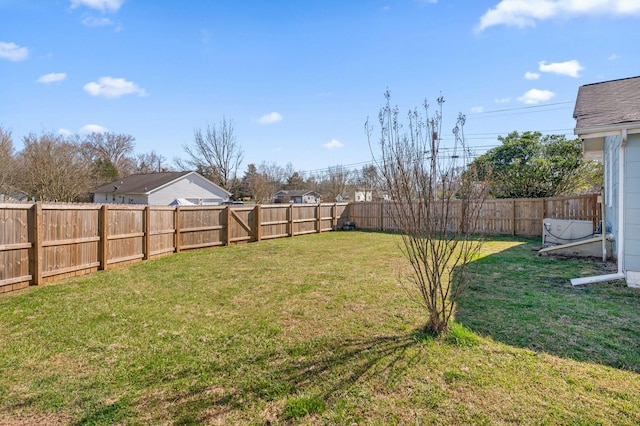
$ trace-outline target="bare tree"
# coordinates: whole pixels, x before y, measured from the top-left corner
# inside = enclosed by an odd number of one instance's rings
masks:
[[[204,132],[200,129],[194,130],[194,141],[192,145],[184,145],[183,149],[189,158],[184,161],[179,159],[175,162],[179,168],[195,170],[227,190],[231,190],[232,181],[237,177],[237,172],[245,154],[236,139],[233,122],[224,118],[219,125],[207,125]]]
[[[157,154],[155,150],[150,151],[152,152],[139,154],[136,157],[136,162],[135,173],[150,173],[168,171],[168,167],[166,164],[166,159],[164,156]]]
[[[352,174],[350,170],[341,165],[336,165],[338,166],[329,167],[323,175],[321,175],[318,183],[318,187],[323,199],[330,201],[336,201],[339,196],[345,195],[347,187],[350,182]]]
[[[266,203],[271,202],[276,192],[283,187],[287,174],[287,170],[273,162],[269,163],[263,161],[256,169],[256,170],[249,180],[249,186],[255,200],[259,203]]]
[[[133,157],[133,152],[135,144],[135,138],[131,135],[106,132],[107,133],[93,133],[83,136],[76,136],[75,139],[80,145],[83,154],[87,159],[93,163],[99,162],[103,164],[110,163],[118,170],[118,177],[124,177],[129,175],[134,172],[135,164],[135,160]]]
[[[12,133],[10,130],[6,130],[0,127],[0,195],[10,194],[12,192],[12,182],[14,167],[14,151],[12,137]]]
[[[417,109],[410,111],[407,118],[407,128],[402,124],[397,107],[391,108],[390,93],[386,91],[386,104],[379,113],[379,141],[375,160],[391,200],[389,204],[396,226],[402,236],[402,250],[411,267],[410,272],[400,278],[401,282],[410,295],[425,309],[427,315],[426,330],[436,333],[445,331],[455,311],[456,302],[473,272],[470,264],[481,248],[481,240],[473,235],[477,228],[478,217],[486,193],[484,187],[475,183],[472,172],[461,173],[459,165],[465,163],[466,149],[463,130],[464,116],[459,116],[454,132],[455,144],[452,155],[444,156],[439,149],[444,98],[437,98],[438,109],[432,117],[426,100],[423,113],[419,113]],[[372,126],[367,122],[365,126],[372,152],[376,152],[372,143]]]
[[[42,201],[62,201],[71,202],[86,198],[92,181],[89,177],[90,169],[86,163],[77,145],[68,141],[62,136],[51,133],[45,133],[38,135],[32,133],[23,138],[24,149],[18,154],[17,159],[20,172],[16,177],[16,185],[31,196]]]
[[[368,189],[377,189],[379,186],[379,180],[378,171],[375,165],[364,165],[360,170],[355,172],[354,180],[355,184],[361,187]]]

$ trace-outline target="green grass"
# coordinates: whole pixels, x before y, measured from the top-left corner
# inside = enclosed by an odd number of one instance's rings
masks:
[[[399,253],[397,236],[383,233],[339,232],[184,253],[25,291],[0,299],[0,424],[392,424],[640,424],[640,292],[606,282],[574,290],[567,279],[600,272],[597,263],[539,257],[530,249],[537,241],[500,238],[489,240],[478,264],[478,275],[460,302],[456,322],[445,336],[435,338],[420,332],[425,318],[415,303],[409,301],[395,277],[405,264]]]

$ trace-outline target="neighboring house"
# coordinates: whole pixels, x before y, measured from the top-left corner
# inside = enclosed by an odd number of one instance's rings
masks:
[[[17,190],[12,190],[10,189],[4,190],[0,187],[0,202],[5,203],[23,202],[28,201],[28,194],[24,192]]]
[[[357,188],[356,190],[355,188],[353,200],[355,202],[369,202],[373,201],[373,197],[374,191],[373,189],[361,188]]]
[[[623,274],[629,286],[640,287],[640,76],[580,86],[574,112],[576,123],[575,134],[582,138],[584,158],[601,158],[604,165],[604,191],[605,215],[607,226],[611,225],[611,232],[615,238],[613,250],[618,262],[618,275]]]
[[[294,203],[296,204],[305,203],[315,204],[320,203],[320,194],[314,191],[310,190],[280,190],[274,194],[274,203]]]
[[[355,202],[379,202],[390,201],[390,197],[387,192],[377,189],[360,188],[356,188],[353,193],[353,198],[351,199]]]
[[[153,205],[217,205],[229,200],[231,193],[195,172],[171,172],[140,174],[131,175],[102,186],[92,191],[94,203],[140,204]]]

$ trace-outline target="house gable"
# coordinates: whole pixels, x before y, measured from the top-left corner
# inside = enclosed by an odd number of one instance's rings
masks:
[[[229,199],[230,193],[202,176],[195,172],[192,172],[166,184],[149,192],[149,204],[160,205],[168,205],[177,198],[182,198],[194,204],[201,204],[205,205],[220,204]]]
[[[177,198],[184,198],[195,204],[218,204],[229,199],[230,193],[197,173],[188,172],[173,172],[142,174],[131,175],[102,186],[93,191],[94,195],[94,202],[137,204],[168,205]]]

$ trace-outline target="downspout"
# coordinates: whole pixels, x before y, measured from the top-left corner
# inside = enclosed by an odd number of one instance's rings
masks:
[[[619,178],[618,201],[619,210],[618,213],[618,248],[617,252],[618,258],[618,274],[624,274],[624,254],[625,250],[624,229],[624,206],[625,194],[624,190],[625,166],[625,148],[628,136],[626,127],[621,132],[621,140],[619,156]]]
[[[601,221],[600,228],[601,226],[602,248],[602,262],[606,262],[607,258],[607,254],[606,241],[607,243],[606,236],[606,206],[605,204],[606,200],[605,195],[605,190],[604,185],[601,189]]]
[[[623,233],[624,223],[624,173],[625,147],[627,140],[627,128],[621,129],[621,142],[619,152],[619,163],[618,208],[618,228],[617,251],[617,259],[618,269],[617,273],[590,277],[576,278],[570,280],[573,286],[594,283],[618,280],[626,278],[624,271],[624,237]],[[606,224],[603,214],[602,234],[605,238],[606,230]],[[604,190],[603,192],[602,204],[604,205]],[[604,249],[604,237],[603,239],[603,251]]]

